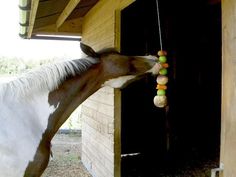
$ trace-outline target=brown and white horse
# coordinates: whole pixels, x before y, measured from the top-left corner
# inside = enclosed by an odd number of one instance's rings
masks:
[[[89,56],[84,58],[50,65],[28,73],[11,82],[0,85],[0,177],[40,177],[47,166],[49,160],[51,141],[53,137],[60,127],[66,120],[73,111],[79,105],[102,86],[106,81],[123,76],[128,76],[123,79],[118,79],[118,82],[112,82],[114,87],[119,87],[124,84],[127,80],[131,79],[136,76],[148,72],[154,66],[156,57],[146,57],[124,56],[112,50],[105,50],[96,52],[88,46],[81,44],[81,50]]]

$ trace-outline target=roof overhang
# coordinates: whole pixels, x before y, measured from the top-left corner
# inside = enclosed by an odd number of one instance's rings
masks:
[[[79,40],[82,32],[82,28],[83,18],[87,13],[99,0],[20,0],[19,6],[20,10],[20,30],[19,35],[23,38],[32,39],[36,38],[37,39],[53,39],[74,40]]]

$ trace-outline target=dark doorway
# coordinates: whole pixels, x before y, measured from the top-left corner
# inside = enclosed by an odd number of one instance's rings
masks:
[[[159,0],[161,18],[162,26],[164,47],[168,52],[168,61],[170,65],[168,77],[169,77],[168,90],[169,110],[159,109],[153,106],[152,100],[156,93],[155,86],[155,77],[151,76],[147,76],[143,79],[132,84],[122,90],[122,115],[121,136],[122,152],[123,156],[121,162],[122,177],[149,176],[206,176],[210,174],[210,169],[218,167],[219,162],[221,108],[221,3],[210,3],[206,0],[194,1],[195,2],[184,0],[180,1],[166,0]],[[155,54],[160,49],[159,42],[156,8],[155,0],[138,0],[122,11],[121,22],[121,53],[128,55],[136,55]]]

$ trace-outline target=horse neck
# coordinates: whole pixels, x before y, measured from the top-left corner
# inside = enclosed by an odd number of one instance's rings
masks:
[[[78,76],[72,77],[63,82],[59,87],[59,88],[53,91],[49,94],[49,105],[53,105],[57,108],[54,113],[50,116],[47,130],[49,134],[49,136],[51,139],[61,126],[68,118],[73,111],[85,100],[91,95],[99,89],[104,82],[105,81],[105,77],[101,64],[97,64],[96,66],[90,68],[89,70]]]

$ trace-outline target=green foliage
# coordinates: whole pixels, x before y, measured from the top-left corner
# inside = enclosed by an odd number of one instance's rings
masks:
[[[0,60],[0,74],[8,75],[12,75],[19,74],[25,72],[26,72],[31,69],[44,64],[52,62],[53,60],[48,59],[40,60],[29,60],[27,61],[23,59],[15,58],[1,57]]]

